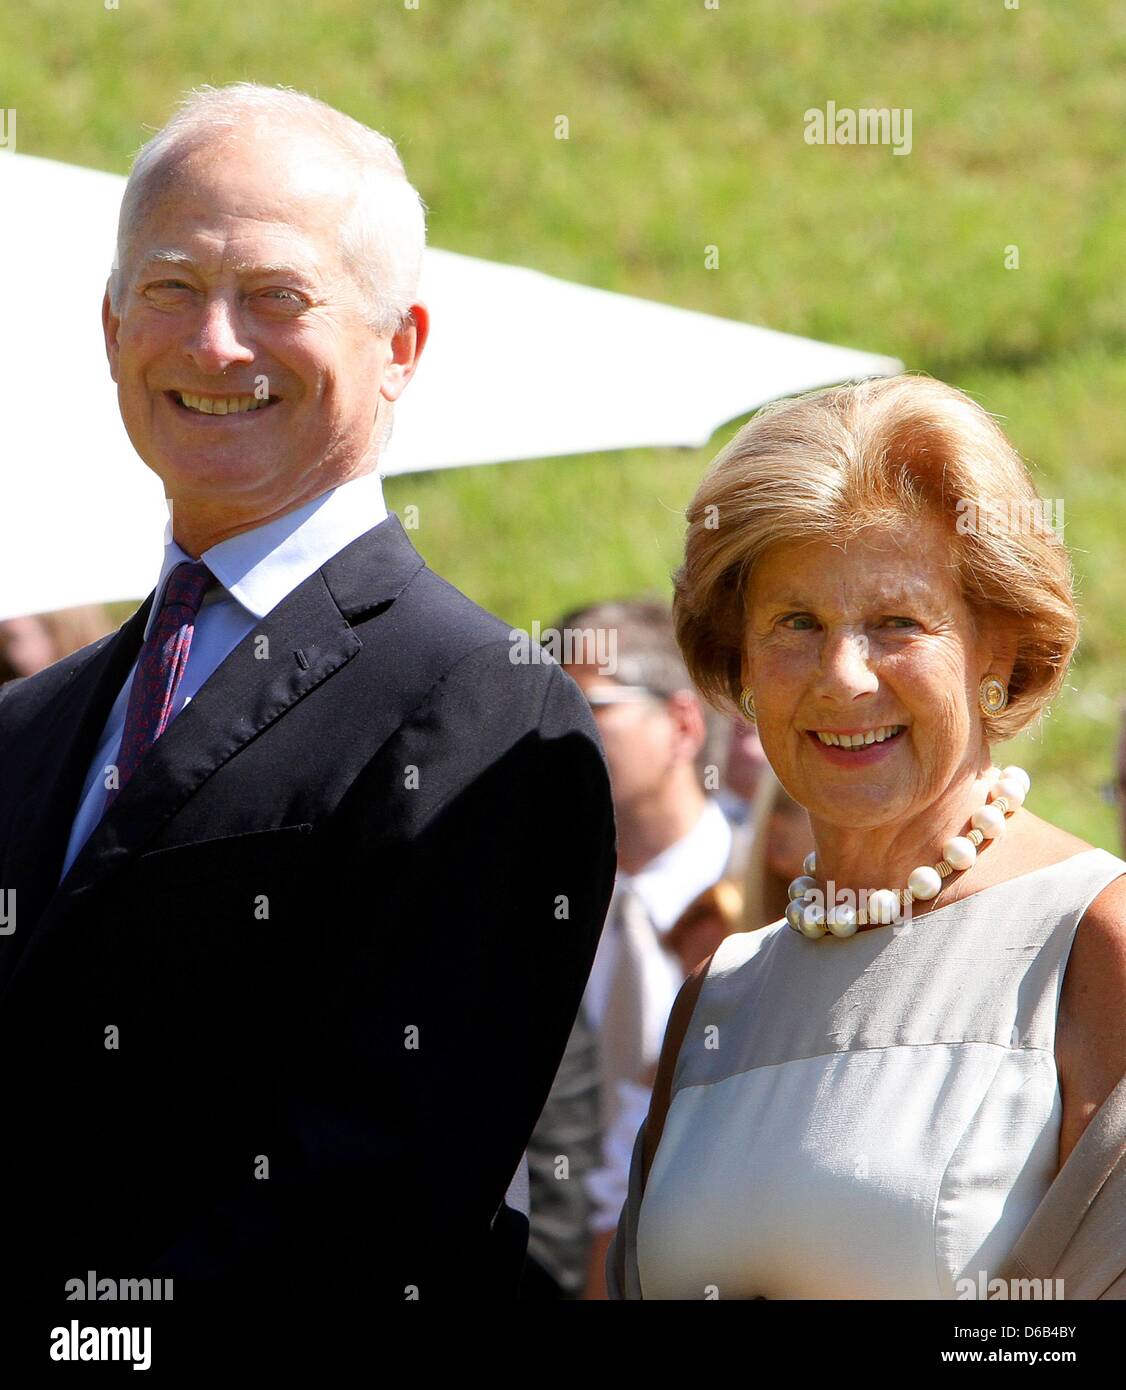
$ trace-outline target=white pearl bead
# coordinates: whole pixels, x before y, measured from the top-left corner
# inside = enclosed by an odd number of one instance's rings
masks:
[[[800,929],[803,935],[811,939],[815,939],[824,935],[826,929],[824,925],[825,917],[824,908],[817,902],[805,905]]]
[[[788,888],[788,893],[791,900],[801,899],[807,891],[817,887],[817,881],[809,875],[803,875],[791,881]]]
[[[940,876],[934,868],[929,866],[920,866],[911,873],[908,884],[914,898],[918,900],[928,900],[934,898],[941,889],[942,882]]]
[[[995,784],[993,791],[993,799],[1004,798],[1010,807],[1015,810],[1023,804],[1026,794],[1024,784],[1016,778],[1004,777]]]
[[[880,889],[872,892],[868,895],[866,913],[869,921],[881,924],[887,924],[893,921],[899,906],[899,899],[896,893],[888,889]]]
[[[856,911],[849,905],[838,905],[831,909],[827,915],[826,922],[829,931],[838,937],[848,937],[856,933],[858,926]]]
[[[1006,824],[1005,814],[999,808],[992,805],[987,805],[976,810],[971,819],[972,828],[980,830],[986,839],[994,839],[1000,837],[1004,832]]]
[[[805,906],[800,900],[791,900],[785,911],[785,918],[790,927],[800,932]]]
[[[1010,765],[1003,769],[1001,776],[1007,779],[1014,778],[1023,783],[1026,797],[1030,790],[1031,784],[1031,780],[1029,774],[1023,769],[1015,765]]]
[[[963,836],[954,836],[943,845],[942,856],[955,870],[964,870],[970,868],[976,860],[977,851],[972,841]]]
[[[815,851],[811,851],[805,858],[803,862],[803,871],[805,875],[815,875],[817,871],[816,864],[816,855]]]

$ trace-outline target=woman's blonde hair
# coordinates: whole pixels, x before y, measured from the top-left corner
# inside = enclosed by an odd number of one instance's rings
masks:
[[[769,405],[743,426],[713,462],[690,502],[684,561],[674,574],[674,623],[685,662],[701,694],[717,709],[738,715],[748,586],[754,565],[768,547],[779,542],[841,541],[870,526],[909,526],[929,512],[948,527],[952,561],[974,619],[1007,618],[1014,621],[1018,649],[1006,709],[982,720],[989,742],[1010,738],[1032,724],[1059,690],[1078,639],[1079,626],[1069,554],[1054,528],[1046,523],[1044,506],[1020,457],[991,416],[965,393],[926,376],[903,374],[810,393]]]

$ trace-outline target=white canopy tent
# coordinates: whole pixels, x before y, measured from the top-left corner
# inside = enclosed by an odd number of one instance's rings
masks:
[[[419,368],[396,410],[394,433],[382,470],[385,474],[647,446],[703,446],[720,425],[776,397],[832,383],[900,371],[899,361],[559,280],[534,271],[429,249],[420,297],[432,311],[432,334]],[[122,425],[101,339],[100,302],[112,260],[123,177],[8,152],[0,155],[0,248],[8,274],[7,313],[0,368],[6,401],[0,475],[0,619],[80,604],[136,598],[150,591],[159,571],[167,514],[161,482],[138,460]],[[475,372],[489,328],[501,319],[514,351],[504,365],[503,392],[485,393]]]

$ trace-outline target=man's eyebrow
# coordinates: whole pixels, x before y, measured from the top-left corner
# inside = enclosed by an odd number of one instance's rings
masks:
[[[311,283],[311,275],[303,268],[287,263],[258,263],[243,260],[232,262],[232,267],[237,274],[247,276],[280,275],[303,280]],[[193,258],[187,253],[171,249],[157,248],[145,254],[141,264],[145,266],[156,264],[179,266],[194,266]]]

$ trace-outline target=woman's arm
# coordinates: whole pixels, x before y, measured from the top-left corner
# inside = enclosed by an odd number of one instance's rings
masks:
[[[1093,1116],[1126,1072],[1126,874],[1112,882],[1095,898],[1078,926],[1067,965],[1057,1021],[1056,1055],[1063,1106],[1059,1159],[1061,1169]]]

